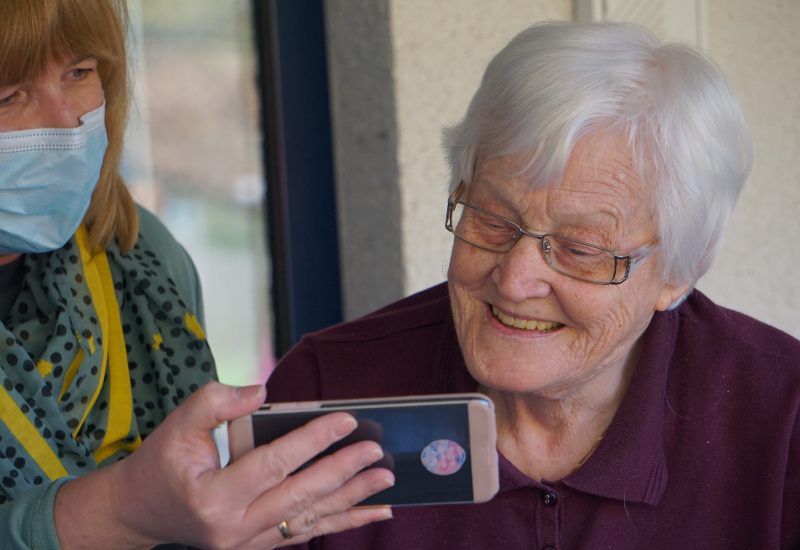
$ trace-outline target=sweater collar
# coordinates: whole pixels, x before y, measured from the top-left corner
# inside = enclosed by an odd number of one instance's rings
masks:
[[[563,479],[563,483],[575,489],[602,496],[632,502],[655,504],[659,502],[667,487],[668,471],[664,446],[665,390],[668,368],[673,353],[677,330],[677,312],[656,312],[644,336],[644,347],[627,392],[605,436],[593,454],[579,470]]]

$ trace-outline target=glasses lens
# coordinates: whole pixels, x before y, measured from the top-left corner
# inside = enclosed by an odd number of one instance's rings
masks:
[[[614,280],[616,265],[616,259],[611,252],[594,246],[578,242],[562,237],[548,235],[542,239],[542,248],[547,262],[556,270],[570,276],[588,281],[602,283],[608,283]]]
[[[525,233],[541,240],[541,249],[547,263],[555,270],[565,275],[588,282],[603,284],[615,284],[624,281],[628,272],[627,265],[628,257],[617,259],[611,251],[592,245],[562,237],[550,235],[538,236]],[[487,251],[502,253],[509,252],[520,238],[523,233],[518,226],[494,214],[484,212],[474,207],[458,203],[449,203],[446,227],[460,239]]]
[[[448,229],[461,239],[471,244],[490,251],[502,253],[508,252],[519,238],[519,230],[515,225],[495,215],[483,212],[472,207],[454,203],[451,207],[451,217]]]

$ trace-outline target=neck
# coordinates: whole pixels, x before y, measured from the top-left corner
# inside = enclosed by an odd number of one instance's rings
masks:
[[[21,256],[22,255],[18,253],[15,253],[11,254],[0,254],[0,266],[8,264],[12,262]]]
[[[487,392],[495,402],[497,413],[498,448],[518,469],[533,479],[555,481],[567,476],[582,466],[594,451],[605,434],[624,397],[639,356],[638,344],[622,368],[615,375],[601,376],[580,388],[559,392],[555,396],[532,393],[515,393],[490,388]]]

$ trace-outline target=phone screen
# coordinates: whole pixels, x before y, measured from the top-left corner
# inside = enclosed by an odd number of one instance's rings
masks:
[[[473,502],[472,472],[470,454],[469,417],[467,402],[401,405],[391,405],[359,407],[325,408],[313,411],[292,412],[274,411],[268,414],[253,414],[253,436],[255,445],[266,444],[318,416],[338,410],[343,410],[353,415],[359,423],[355,431],[313,459],[309,463],[356,441],[368,439],[378,442],[382,446],[385,456],[376,466],[386,467],[393,471],[396,481],[394,486],[363,501],[360,505],[390,504],[397,505]]]

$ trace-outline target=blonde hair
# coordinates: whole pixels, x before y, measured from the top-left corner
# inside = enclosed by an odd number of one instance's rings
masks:
[[[121,249],[126,252],[134,246],[138,232],[138,218],[135,205],[119,172],[128,110],[129,94],[125,41],[128,25],[128,14],[125,0],[14,0],[0,2],[0,87],[34,80],[44,73],[50,58],[61,61],[82,55],[89,55],[98,58],[98,73],[102,82],[106,105],[105,110],[108,145],[98,183],[93,193],[90,207],[84,219],[88,229],[90,245],[106,247],[115,236]]]

